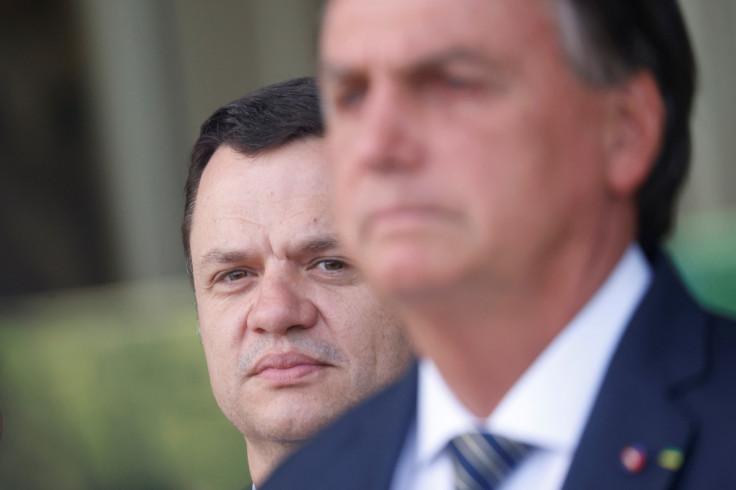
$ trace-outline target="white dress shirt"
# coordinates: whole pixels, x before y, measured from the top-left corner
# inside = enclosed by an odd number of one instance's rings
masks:
[[[395,490],[452,490],[454,477],[451,456],[446,444],[454,437],[464,432],[481,429],[534,446],[532,451],[501,486],[502,490],[555,490],[561,487],[612,356],[629,321],[651,282],[651,269],[638,245],[632,244],[602,286],[585,306],[537,358],[516,382],[487,419],[479,419],[471,414],[454,395],[431,360],[423,358],[420,362],[416,421],[410,429],[398,461],[391,488]]]

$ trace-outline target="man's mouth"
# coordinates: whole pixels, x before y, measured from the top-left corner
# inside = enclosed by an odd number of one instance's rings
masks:
[[[298,352],[284,352],[282,353],[273,353],[267,354],[257,361],[252,368],[247,374],[248,377],[255,377],[267,381],[278,383],[287,383],[295,382],[311,374],[330,366],[330,365],[322,361]]]
[[[364,225],[364,231],[380,231],[382,233],[389,233],[396,232],[398,233],[409,232],[417,228],[423,228],[428,225],[452,218],[452,213],[445,209],[430,205],[396,205],[377,210],[369,214]]]

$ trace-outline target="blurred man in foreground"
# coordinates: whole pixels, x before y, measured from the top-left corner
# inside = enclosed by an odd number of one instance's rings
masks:
[[[203,125],[193,149],[187,186],[183,237],[197,302],[200,331],[214,395],[222,411],[244,436],[253,483],[260,484],[280,460],[351,406],[399,376],[410,363],[410,351],[395,319],[383,308],[345,253],[334,229],[328,171],[324,156],[321,119],[316,87],[313,79],[300,79],[268,86],[217,110]]]
[[[733,322],[705,312],[690,299],[660,246],[672,222],[674,200],[688,167],[690,144],[689,120],[694,84],[694,61],[681,14],[674,0],[329,0],[321,38],[323,100],[326,110],[328,151],[336,179],[338,225],[349,250],[380,294],[389,299],[403,318],[411,341],[424,357],[410,376],[347,416],[276,472],[266,488],[450,489],[695,489],[736,487],[736,467],[727,455],[736,454],[736,386],[736,328]]]

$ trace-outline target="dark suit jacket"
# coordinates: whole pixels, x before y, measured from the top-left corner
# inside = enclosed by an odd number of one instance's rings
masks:
[[[736,490],[736,323],[703,311],[689,296],[666,257],[660,255],[654,259],[654,281],[628,326],[611,362],[564,484],[564,490],[647,489]],[[387,490],[408,429],[414,420],[416,411],[417,370],[415,365],[406,377],[346,415],[282,465],[262,489]],[[620,458],[621,450],[631,444],[639,444],[646,449],[647,463],[641,471],[632,474],[623,469]],[[676,471],[659,464],[658,455],[665,448],[674,448],[684,455],[683,463]]]

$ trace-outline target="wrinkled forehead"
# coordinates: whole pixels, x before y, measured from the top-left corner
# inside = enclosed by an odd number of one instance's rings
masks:
[[[345,66],[386,64],[403,65],[424,57],[430,57],[444,50],[458,47],[502,53],[514,48],[512,42],[532,38],[542,39],[550,43],[549,35],[557,37],[555,16],[551,15],[553,0],[330,0],[326,8],[320,39],[322,68],[341,68]]]
[[[227,147],[220,147],[212,157],[202,176],[194,210],[194,227],[203,222],[230,219],[271,226],[287,220],[306,219],[314,214],[329,216],[331,208],[329,201],[331,197],[329,171],[324,157],[321,138],[291,143],[278,149],[264,152],[256,156],[246,156]]]

